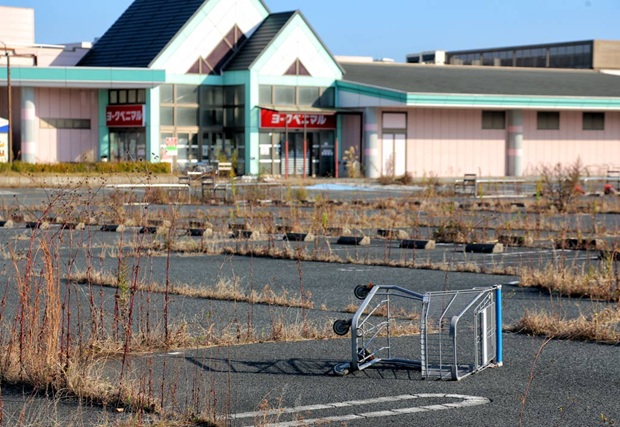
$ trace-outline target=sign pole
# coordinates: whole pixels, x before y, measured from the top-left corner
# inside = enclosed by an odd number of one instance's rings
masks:
[[[305,179],[307,176],[306,170],[307,164],[307,131],[306,116],[305,114],[301,117],[303,117],[304,126],[303,131],[303,178]]]
[[[288,179],[288,169],[289,165],[288,158],[289,149],[288,130],[288,125],[289,124],[285,123],[285,178]]]
[[[339,178],[339,169],[338,165],[339,161],[338,146],[338,139],[336,136],[335,141],[334,151],[335,167],[335,177],[336,179]]]

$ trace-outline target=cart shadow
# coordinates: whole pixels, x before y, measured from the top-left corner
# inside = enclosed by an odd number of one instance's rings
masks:
[[[186,356],[184,360],[207,372],[216,373],[260,374],[310,377],[319,376],[329,376],[340,377],[334,373],[333,368],[343,361],[340,360],[314,359],[297,358],[287,359],[275,359],[267,361],[239,360],[226,358]],[[420,370],[415,368],[386,365],[376,365],[360,371],[354,371],[346,376],[353,378],[384,379],[418,380],[422,379]]]

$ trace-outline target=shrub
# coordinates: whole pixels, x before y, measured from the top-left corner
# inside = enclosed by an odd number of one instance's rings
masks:
[[[34,174],[38,173],[59,174],[72,173],[76,174],[85,173],[133,173],[137,172],[163,174],[171,172],[170,164],[166,163],[132,162],[110,162],[90,163],[86,162],[66,163],[41,163],[33,164],[16,161],[11,163],[0,163],[0,172],[8,172],[10,171],[23,174]]]

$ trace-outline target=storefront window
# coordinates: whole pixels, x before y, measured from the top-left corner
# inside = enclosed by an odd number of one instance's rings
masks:
[[[318,106],[320,98],[320,91],[318,87],[299,87],[299,105],[312,106]]]
[[[174,109],[171,107],[161,107],[160,110],[160,122],[161,126],[174,126]]]
[[[176,110],[176,122],[177,126],[184,127],[194,127],[198,126],[197,120],[198,118],[198,109],[196,108],[178,107]]]
[[[215,108],[202,111],[202,118],[201,125],[204,127],[224,127],[224,112],[223,108]]]
[[[223,106],[223,87],[219,86],[201,86],[201,100],[200,104],[203,106]]]
[[[184,85],[176,85],[176,104],[190,104],[194,105],[198,104],[198,87],[194,86]]]
[[[291,86],[275,86],[274,89],[274,104],[279,105],[295,105],[296,103],[295,91],[295,87]]]
[[[261,85],[259,88],[259,104],[268,105],[273,103],[272,90],[272,86],[266,85]]]
[[[172,104],[174,99],[173,96],[173,85],[162,85],[160,88],[160,100],[161,104]]]

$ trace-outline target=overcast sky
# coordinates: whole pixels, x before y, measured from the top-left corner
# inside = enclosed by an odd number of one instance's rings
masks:
[[[359,0],[264,0],[272,12],[300,9],[327,46],[335,55],[360,55],[404,61],[406,54],[428,50],[456,50],[595,39],[620,39],[620,0],[387,0],[381,1]],[[102,35],[130,4],[132,0],[0,0],[1,5],[35,8],[36,43],[49,44],[92,40]]]

